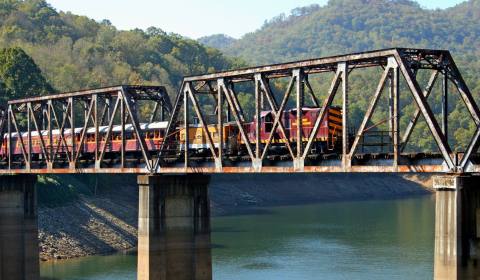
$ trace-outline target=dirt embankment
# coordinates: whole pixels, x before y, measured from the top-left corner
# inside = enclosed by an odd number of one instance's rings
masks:
[[[230,175],[213,176],[210,186],[211,203],[213,215],[219,215],[248,210],[253,207],[309,203],[326,201],[374,199],[386,199],[429,193],[427,188],[430,178],[426,176],[402,176],[383,174],[339,174],[317,175],[313,174],[291,175]],[[124,184],[117,184],[113,187],[104,188],[100,184],[96,195],[79,195],[78,199],[58,207],[50,207],[40,206],[39,211],[39,231],[41,260],[70,258],[111,252],[133,248],[137,242],[138,189],[132,180],[126,180]]]

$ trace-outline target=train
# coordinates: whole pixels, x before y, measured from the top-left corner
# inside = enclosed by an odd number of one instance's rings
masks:
[[[95,127],[88,127],[84,133],[82,128],[64,129],[64,141],[60,136],[60,129],[52,130],[51,137],[48,136],[48,130],[41,130],[42,138],[37,131],[31,131],[31,158],[42,157],[42,140],[46,149],[53,147],[58,155],[67,151],[75,139],[77,149],[80,144],[82,135],[86,134],[79,150],[82,155],[94,154],[96,150]],[[339,151],[342,134],[342,112],[340,108],[331,105],[327,110],[316,135],[313,140],[312,153],[320,154]],[[204,155],[209,152],[210,148],[202,126],[198,124],[189,124],[187,133],[186,127],[178,125],[168,138],[171,143],[176,143],[177,154],[184,153],[186,149],[190,155]],[[282,118],[285,134],[277,127],[272,138],[270,148],[272,153],[281,154],[287,152],[285,143],[287,138],[291,143],[297,142],[300,137],[297,136],[297,109],[287,109],[282,114]],[[263,147],[267,142],[273,129],[274,121],[274,112],[266,110],[261,112],[259,121],[255,117],[251,122],[243,123],[243,128],[247,135],[250,144],[256,144],[256,124],[260,122],[260,143]],[[247,153],[246,144],[242,137],[236,122],[228,121],[223,124],[222,131],[225,155],[243,155]],[[164,141],[168,124],[167,120],[161,122],[141,123],[140,128],[144,136],[147,149],[152,154],[158,152]],[[302,118],[301,141],[307,142],[321,109],[313,107],[302,107]],[[136,136],[132,124],[125,124],[125,152],[132,154],[141,152],[140,144]],[[122,129],[120,125],[114,125],[105,149],[105,154],[115,154],[121,152],[121,133]],[[23,153],[19,133],[11,133],[12,157],[21,157]],[[216,148],[220,147],[218,124],[209,124],[207,127]],[[99,147],[103,147],[107,137],[108,126],[99,126]],[[5,134],[0,150],[0,157],[8,156],[8,134]],[[25,147],[27,147],[28,132],[22,132],[21,134]],[[188,148],[186,138],[188,134]],[[50,137],[52,142],[50,146]]]

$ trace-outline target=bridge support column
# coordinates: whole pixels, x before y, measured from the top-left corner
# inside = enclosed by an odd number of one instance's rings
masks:
[[[38,235],[37,212],[35,184],[36,180],[36,176],[30,175],[19,175],[15,176],[0,176],[0,280],[34,280],[39,279],[39,258]]]
[[[434,272],[434,280],[480,279],[480,176],[454,175],[443,175],[433,177],[433,185],[436,191],[435,241]]]
[[[139,191],[138,251],[137,280],[144,280],[160,279],[165,280],[181,279],[212,280],[210,237],[210,215],[208,191],[209,175],[191,175],[143,175],[138,177]]]

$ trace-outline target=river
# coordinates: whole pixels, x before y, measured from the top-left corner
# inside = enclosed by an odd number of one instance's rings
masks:
[[[433,271],[434,207],[434,196],[427,195],[418,197],[390,200],[323,203],[308,205],[262,208],[253,213],[212,218],[212,246],[213,278],[221,280],[316,279],[338,280],[343,279],[371,280],[378,279],[432,279]],[[105,280],[136,279],[136,256],[133,252],[106,256],[96,256],[77,259],[41,263],[41,280]]]

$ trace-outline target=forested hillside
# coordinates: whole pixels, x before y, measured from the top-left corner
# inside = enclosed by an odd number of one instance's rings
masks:
[[[176,34],[168,34],[160,29],[152,27],[146,30],[119,31],[106,20],[100,23],[86,17],[68,13],[58,12],[44,0],[6,0],[0,2],[0,47],[20,47],[33,58],[55,90],[66,91],[124,83],[133,84],[165,84],[172,95],[184,75],[209,72],[233,67],[232,60],[226,58],[218,51]]]
[[[52,87],[42,75],[41,71],[32,59],[22,49],[16,48],[9,48],[0,50],[0,106],[4,106],[9,99],[22,98],[27,96],[44,95],[53,91]]]
[[[450,49],[454,54],[459,55],[467,53],[479,54],[478,48],[480,29],[478,22],[480,18],[480,0],[471,0],[445,10],[430,10],[422,8],[417,2],[406,0],[330,0],[326,6],[313,5],[292,10],[290,15],[282,14],[266,22],[259,30],[247,34],[240,39],[226,44],[216,44],[221,35],[213,35],[215,47],[219,47],[227,54],[246,58],[253,63],[271,63],[305,58],[325,56],[342,53],[362,51],[392,47],[416,47]],[[200,42],[207,44],[213,42],[209,37],[203,37]]]
[[[422,8],[417,2],[406,0],[330,0],[326,6],[315,5],[297,8],[291,11],[290,15],[280,15],[268,21],[256,31],[248,34],[235,41],[227,41],[223,35],[200,38],[201,42],[221,49],[225,54],[243,58],[251,65],[283,62],[287,61],[393,47],[408,47],[450,49],[469,87],[479,102],[480,92],[480,10],[480,0],[470,0],[451,8],[443,10],[430,10]],[[475,127],[456,97],[452,97],[450,108],[450,140],[459,143],[460,150],[467,145]],[[363,94],[352,95],[351,110],[356,116],[352,121],[357,122],[369,102],[374,86],[373,72],[352,77],[350,87]],[[435,151],[435,146],[423,121],[417,128],[412,139],[414,148],[430,148]],[[328,83],[317,83],[318,95],[323,97],[328,88]],[[403,99],[401,103],[412,113],[415,108],[411,99]],[[439,94],[432,94],[431,104],[440,104]],[[410,115],[404,115],[401,120],[403,129],[409,120]],[[440,106],[433,106],[436,113],[440,113]],[[383,118],[374,116],[374,121],[381,122]]]

